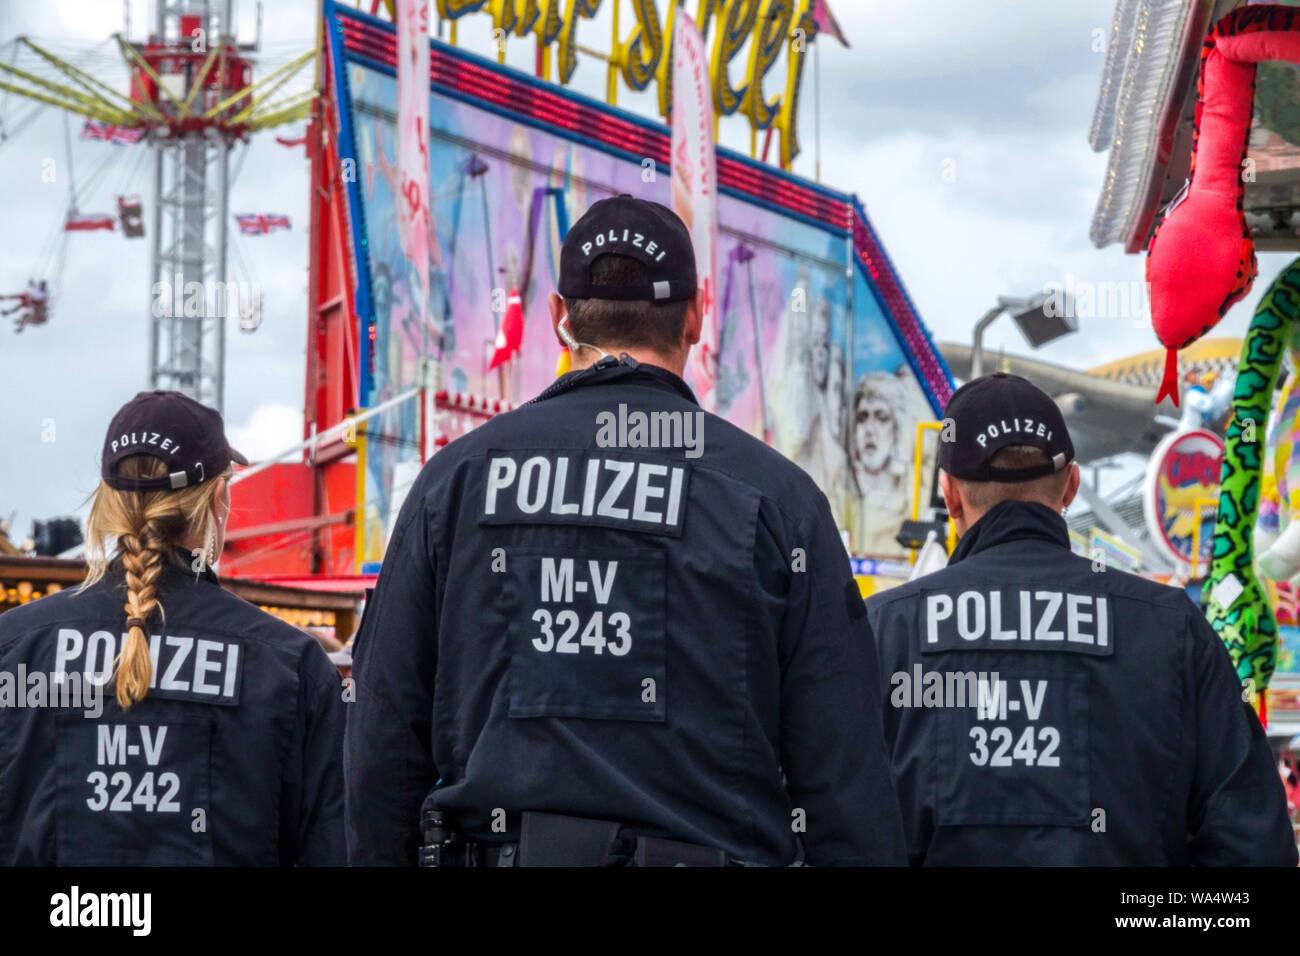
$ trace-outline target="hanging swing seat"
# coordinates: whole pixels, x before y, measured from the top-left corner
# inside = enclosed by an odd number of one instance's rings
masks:
[[[145,234],[143,216],[142,201],[140,195],[120,195],[117,197],[118,219],[123,233],[126,238],[142,238]]]
[[[113,216],[105,214],[87,214],[69,213],[65,221],[64,228],[65,232],[95,231],[100,230],[115,231],[115,221]]]

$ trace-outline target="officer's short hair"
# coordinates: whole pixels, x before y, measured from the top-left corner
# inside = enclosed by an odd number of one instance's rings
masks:
[[[1048,502],[1058,498],[1063,491],[1070,471],[1066,468],[1053,474],[1017,483],[997,482],[980,482],[954,478],[969,506],[977,511],[983,512],[1006,500]],[[1009,445],[996,452],[990,460],[992,466],[1000,469],[1017,470],[1047,463],[1049,459],[1044,449],[1029,445]]]
[[[680,348],[689,301],[658,303],[647,301],[621,301],[602,299],[582,299],[564,298],[572,336],[579,342],[605,348],[626,347],[640,348],[662,353],[671,353]],[[648,277],[645,266],[636,259],[616,254],[605,254],[594,260],[590,272],[591,282],[596,285],[634,285],[647,283]]]

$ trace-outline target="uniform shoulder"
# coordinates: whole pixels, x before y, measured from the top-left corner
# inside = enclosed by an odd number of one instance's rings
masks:
[[[1182,588],[1158,582],[1124,570],[1108,567],[1103,570],[1090,570],[1090,574],[1097,576],[1102,587],[1113,596],[1140,601],[1178,614],[1198,612],[1198,608],[1190,597]],[[1071,559],[1083,566],[1090,566],[1091,562],[1086,557],[1071,554]]]
[[[894,604],[917,596],[926,590],[934,590],[958,586],[961,582],[960,576],[951,573],[956,567],[947,567],[934,572],[889,588],[884,591],[872,594],[865,601],[869,613],[878,612]]]
[[[499,413],[468,430],[432,455],[421,469],[412,490],[427,491],[448,481],[470,461],[484,455],[491,450],[514,447],[520,444],[519,435],[531,435],[535,441],[540,435],[544,441],[551,431],[534,424],[537,417],[544,414],[537,404],[525,404],[509,411]]]
[[[214,588],[217,593],[211,600],[217,605],[211,609],[222,619],[226,628],[261,642],[282,648],[289,653],[300,655],[319,645],[312,636],[275,616],[223,587]]]
[[[805,505],[821,493],[821,489],[807,472],[793,461],[757,437],[718,415],[706,412],[705,446],[700,461],[703,467],[715,468],[788,505],[793,502]]]
[[[338,673],[320,644],[313,636],[286,622],[224,588],[219,588],[223,612],[230,630],[237,630],[247,639],[252,639],[268,652],[282,660],[288,660],[302,679],[315,686],[331,685]]]
[[[18,606],[0,614],[0,643],[29,627],[41,625],[52,617],[69,612],[71,603],[75,602],[78,592],[75,585]]]
[[[488,418],[448,444],[447,449],[456,448],[466,453],[470,453],[487,450],[496,443],[505,439],[518,430],[521,424],[545,414],[542,403],[526,402],[512,409],[495,414]],[[436,455],[431,460],[435,460],[440,456]]]
[[[201,615],[204,620],[193,623],[213,624],[214,628],[279,646],[291,652],[302,653],[305,648],[318,645],[312,637],[214,582],[196,583],[186,577],[168,577],[161,590],[160,601],[165,613],[169,610],[169,589],[191,584],[204,590],[188,594],[182,610],[172,610],[187,616]],[[66,588],[0,614],[0,642],[51,622],[101,610],[115,583],[105,578],[83,592],[76,586]],[[202,602],[196,605],[190,601],[197,596]]]

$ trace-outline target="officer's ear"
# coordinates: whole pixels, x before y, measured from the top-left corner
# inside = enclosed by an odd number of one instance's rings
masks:
[[[568,347],[558,331],[559,323],[567,313],[563,297],[555,292],[551,292],[548,297],[548,305],[557,341],[561,347]]]
[[[228,530],[227,523],[231,510],[231,487],[226,477],[219,477],[216,481],[214,489],[213,505],[217,524],[216,532],[217,540],[215,548],[218,554],[224,546],[225,536]]]
[[[939,475],[940,486],[948,513],[954,521],[958,521],[964,517],[965,504],[962,498],[958,484],[947,472],[940,470]]]
[[[1063,493],[1061,505],[1062,509],[1066,508],[1072,503],[1076,496],[1080,485],[1081,476],[1079,467],[1077,463],[1071,463],[1069,467],[1069,472]]]
[[[705,294],[704,289],[701,287],[693,298],[689,300],[684,325],[684,338],[687,349],[698,343],[701,337],[704,310]]]

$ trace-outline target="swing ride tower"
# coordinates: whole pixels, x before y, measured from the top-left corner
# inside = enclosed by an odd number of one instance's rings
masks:
[[[240,43],[237,38],[234,0],[152,0],[153,17],[147,39],[136,43],[123,33],[114,36],[128,71],[125,92],[24,36],[15,41],[32,65],[0,62],[0,90],[125,130],[141,130],[152,155],[153,191],[149,301],[150,321],[150,387],[178,390],[220,410],[224,399],[226,318],[235,310],[227,279],[231,147],[261,130],[308,118],[315,88],[285,94],[284,89],[314,57],[314,51],[305,52],[254,81],[253,69],[260,42]]]
[[[156,0],[154,32],[140,59],[151,68],[140,72],[138,91],[166,121],[154,138],[150,324],[150,387],[175,389],[221,411],[224,395],[229,158],[232,142],[241,134],[238,125],[186,120],[183,107],[201,90],[209,96],[241,102],[249,71],[231,32],[232,0],[211,3],[200,0]],[[203,71],[204,54],[194,49],[194,41],[203,36],[215,37],[221,63],[215,71]],[[201,303],[190,300],[195,281],[202,291]],[[212,294],[220,281],[222,292],[219,310]],[[162,95],[168,83],[171,95]]]

